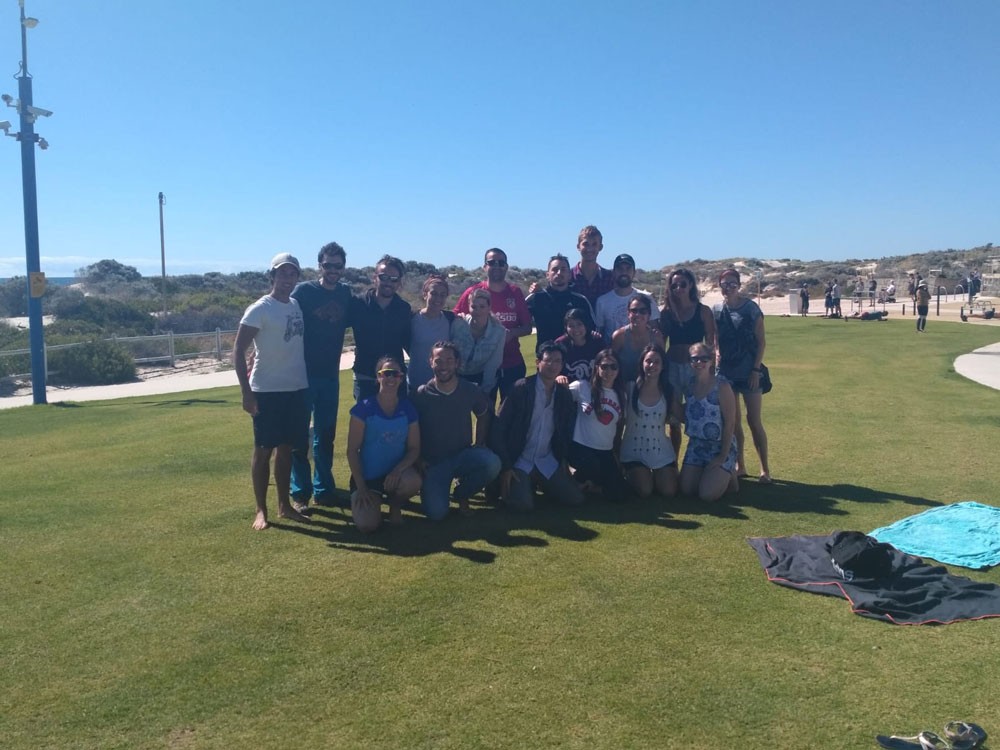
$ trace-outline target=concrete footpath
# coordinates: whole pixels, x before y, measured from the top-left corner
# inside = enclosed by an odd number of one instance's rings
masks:
[[[976,350],[971,353],[960,356],[954,362],[955,372],[969,379],[987,386],[1000,390],[1000,342]]]

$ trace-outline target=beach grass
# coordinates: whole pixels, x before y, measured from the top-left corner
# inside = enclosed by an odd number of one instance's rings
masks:
[[[685,500],[590,504],[577,511],[547,506],[521,516],[475,504],[473,516],[432,524],[408,510],[406,524],[365,537],[354,530],[344,509],[315,509],[311,525],[280,522],[267,532],[253,532],[249,468],[251,429],[235,388],[108,401],[20,408],[0,413],[0,602],[0,747],[9,748],[476,748],[870,747],[875,734],[914,734],[954,719],[974,720],[1000,733],[993,672],[1000,619],[932,627],[898,627],[852,615],[845,601],[769,585],[746,538],[872,529],[936,505],[964,500],[996,504],[1000,394],[954,373],[954,357],[997,340],[996,328],[931,321],[925,334],[914,333],[912,319],[867,323],[776,317],[767,319],[767,357],[775,385],[764,406],[775,485],[747,481],[730,503],[711,506]],[[345,372],[338,456],[343,449],[351,388]],[[952,571],[1000,585],[1000,571]],[[337,482],[347,487],[346,462],[337,457]]]

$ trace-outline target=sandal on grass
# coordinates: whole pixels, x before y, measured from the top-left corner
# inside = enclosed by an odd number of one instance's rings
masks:
[[[875,738],[880,746],[889,750],[951,750],[952,746],[933,732],[925,731],[914,737],[904,737],[879,735]]]
[[[953,750],[973,750],[981,745],[987,737],[987,733],[978,725],[972,723],[953,721],[947,724],[944,729],[945,737],[951,742]]]

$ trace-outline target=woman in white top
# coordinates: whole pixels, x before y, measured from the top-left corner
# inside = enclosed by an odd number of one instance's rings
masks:
[[[670,387],[664,365],[666,356],[662,346],[651,344],[642,349],[639,359],[639,375],[629,388],[624,431],[620,453],[620,459],[630,487],[642,499],[655,492],[665,497],[676,495],[678,487],[677,459],[666,430],[672,401]]]
[[[575,471],[574,478],[581,483],[583,491],[602,491],[607,499],[615,501],[623,500],[630,494],[616,455],[616,449],[620,441],[625,400],[624,389],[620,374],[620,365],[611,348],[600,350],[593,361],[591,380],[575,380],[568,386],[578,409],[573,436],[569,451],[569,464]]]

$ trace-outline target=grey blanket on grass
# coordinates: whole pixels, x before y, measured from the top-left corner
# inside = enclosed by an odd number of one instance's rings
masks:
[[[850,581],[845,580],[834,567],[829,550],[830,535],[747,539],[756,552],[769,580],[776,584],[800,590],[847,599],[853,612],[862,616],[902,625],[938,624],[1000,616],[1000,586],[949,574],[945,567],[929,565],[919,558],[891,548],[892,565],[890,574],[877,579],[857,577]]]

